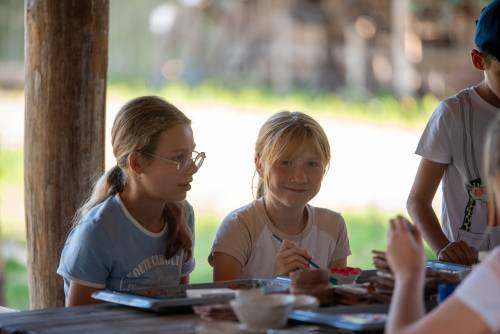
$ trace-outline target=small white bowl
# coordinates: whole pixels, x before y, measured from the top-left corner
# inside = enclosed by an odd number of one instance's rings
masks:
[[[317,298],[313,296],[302,294],[300,295],[295,295],[295,300],[294,304],[293,309],[297,309],[310,310],[317,309],[319,306],[319,302]]]
[[[289,313],[292,309],[296,298],[292,295],[279,295],[267,295],[252,297],[242,300],[233,300],[229,302],[238,319],[247,329],[258,329],[281,328],[287,323]]]
[[[236,300],[243,301],[250,300],[248,299],[256,298],[264,296],[264,292],[259,288],[254,288],[252,289],[244,289],[236,290],[235,292],[236,296]]]

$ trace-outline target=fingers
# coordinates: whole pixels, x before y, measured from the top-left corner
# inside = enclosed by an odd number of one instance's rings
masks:
[[[407,219],[401,216],[398,216],[390,220],[390,227],[388,233],[387,258],[387,262],[393,273],[405,276],[417,273],[422,273],[425,266],[425,255],[424,255],[420,229],[410,223]]]
[[[282,244],[278,253],[279,254],[285,254],[285,256],[288,256],[292,254],[298,254],[302,256],[307,259],[311,259],[312,258],[310,254],[304,249],[298,247],[292,242],[288,240],[283,240]]]
[[[438,260],[446,262],[458,263],[462,263],[459,256],[456,253],[453,249],[453,248],[447,246],[439,252],[438,256]]]
[[[308,268],[309,264],[306,259],[299,255],[294,255],[284,258],[279,259],[280,267],[285,268],[289,268],[288,272],[289,271],[300,269],[304,269]]]
[[[394,218],[390,219],[390,228],[395,231],[399,231],[412,230],[414,226],[404,217],[399,215]]]
[[[305,269],[309,267],[309,260],[311,259],[311,255],[305,250],[296,246],[294,243],[284,239],[279,251],[276,256],[276,270],[277,274],[288,274],[294,270]]]
[[[473,264],[477,262],[477,251],[473,248],[467,245],[463,240],[458,240],[460,241],[451,242],[440,251],[438,255],[438,259],[447,262],[469,265]]]
[[[284,239],[281,244],[279,251],[279,252],[284,251],[290,249],[297,248],[297,246],[292,242],[288,240]]]
[[[389,224],[388,234],[388,238],[389,242],[394,239],[396,234],[398,235],[401,234],[398,238],[404,238],[404,235],[411,234],[417,243],[422,244],[422,238],[421,233],[419,229],[416,225],[411,224],[409,220],[402,216],[399,215],[394,218],[390,219]]]
[[[477,262],[477,252],[474,248],[470,247],[467,243],[462,240],[459,241],[459,246],[465,259],[465,264],[470,265],[471,265]]]

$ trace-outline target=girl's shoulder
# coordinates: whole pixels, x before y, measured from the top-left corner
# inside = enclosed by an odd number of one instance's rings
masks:
[[[93,230],[96,229],[109,228],[109,225],[113,225],[118,222],[123,221],[125,216],[124,211],[119,201],[115,196],[111,196],[91,209],[79,222],[77,225],[77,227],[81,226],[81,228]]]
[[[325,232],[331,235],[337,235],[342,233],[346,230],[346,226],[345,221],[341,214],[335,211],[326,208],[316,207],[308,205],[308,208],[312,218],[312,224],[320,230]]]
[[[345,221],[340,213],[327,208],[317,207],[311,205],[307,205],[309,210],[317,221],[325,221],[323,220],[332,221],[337,221],[342,223]]]
[[[224,221],[228,220],[230,221],[251,220],[255,220],[255,218],[260,218],[263,212],[263,207],[260,199],[251,202],[230,212],[224,219]]]
[[[267,217],[261,200],[259,199],[254,201],[232,211],[224,218],[219,228],[230,228],[243,229],[248,231],[252,234],[257,233],[266,225]]]

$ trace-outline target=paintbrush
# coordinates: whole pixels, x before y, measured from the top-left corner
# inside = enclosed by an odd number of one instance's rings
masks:
[[[306,259],[311,266],[317,269],[321,269],[321,267],[313,261],[310,259],[306,258]],[[335,286],[338,282],[337,279],[335,277],[331,277],[330,275],[329,279],[330,283],[334,284]],[[281,243],[283,242],[283,239],[276,235],[277,234],[272,234],[273,237]]]

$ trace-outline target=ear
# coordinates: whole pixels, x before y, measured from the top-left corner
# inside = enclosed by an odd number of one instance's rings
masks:
[[[473,64],[476,69],[483,71],[486,69],[486,62],[482,53],[476,49],[473,49],[471,52],[471,59]]]
[[[256,170],[261,178],[263,177],[264,173],[263,164],[261,159],[259,155],[257,154],[256,154],[254,159]]]
[[[141,154],[137,152],[133,152],[128,155],[128,165],[129,169],[133,174],[138,175],[144,173],[142,158]]]

